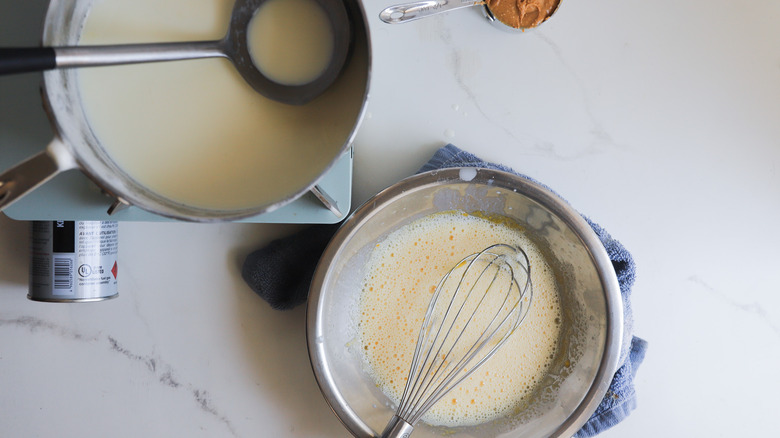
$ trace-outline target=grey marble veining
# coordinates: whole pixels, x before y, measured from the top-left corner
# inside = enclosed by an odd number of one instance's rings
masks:
[[[173,390],[185,392],[190,395],[192,402],[203,412],[213,417],[223,424],[233,437],[239,436],[230,420],[214,403],[210,396],[209,391],[195,384],[182,381],[178,376],[176,370],[159,355],[151,353],[140,353],[130,350],[122,345],[120,341],[108,334],[100,333],[86,333],[33,316],[22,316],[15,318],[0,318],[0,330],[11,327],[25,331],[36,337],[54,337],[61,340],[85,343],[96,349],[105,349],[130,361],[141,365],[147,370],[150,381],[155,381]]]
[[[515,35],[493,29],[476,8],[396,26],[379,23],[378,12],[392,2],[365,1],[374,54],[368,114],[354,142],[353,206],[419,168],[437,148],[449,142],[489,160],[499,162],[550,185],[580,211],[605,227],[631,251],[639,268],[632,296],[635,333],[650,342],[647,356],[637,375],[638,406],[628,419],[600,437],[773,436],[780,383],[773,371],[780,358],[780,235],[780,123],[780,2],[757,2],[742,8],[724,0],[667,3],[589,1],[564,3],[553,19],[536,31]],[[298,228],[272,225],[121,223],[119,298],[101,303],[68,306],[27,301],[28,226],[0,215],[0,437],[61,436],[135,438],[139,436],[337,438],[345,432],[319,392],[306,355],[305,309],[275,313],[249,290],[240,277],[240,260],[250,251]],[[0,99],[21,99],[19,111],[45,122],[34,78],[0,78]],[[29,20],[43,3],[0,0],[0,16]],[[18,125],[5,134],[30,142],[46,141],[51,134]],[[19,43],[19,22],[0,28],[0,45]],[[0,154],[23,156],[12,144],[0,143]],[[16,113],[10,109],[0,114],[9,127]]]

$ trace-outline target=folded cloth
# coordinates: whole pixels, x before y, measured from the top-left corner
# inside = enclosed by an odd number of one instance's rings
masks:
[[[269,245],[250,254],[243,265],[242,276],[249,286],[275,309],[290,309],[305,302],[317,262],[338,226],[333,225],[315,225],[291,236],[273,241]],[[631,254],[616,240],[611,237],[602,227],[585,217],[603,244],[611,260],[617,275],[622,297],[624,314],[623,342],[618,369],[605,396],[594,413],[574,437],[579,438],[591,437],[619,423],[636,408],[636,396],[633,383],[637,369],[644,359],[647,342],[633,335],[633,322],[630,301],[631,289],[635,280],[636,267]],[[452,145],[447,145],[436,152],[433,156],[417,173],[451,167],[478,167],[510,172],[539,184],[540,183],[503,165],[486,162]]]
[[[306,302],[311,281],[317,264],[329,241],[341,224],[312,226],[286,238],[274,240],[266,246],[252,253],[246,258],[242,268],[242,277],[255,292],[276,310],[287,310]]]

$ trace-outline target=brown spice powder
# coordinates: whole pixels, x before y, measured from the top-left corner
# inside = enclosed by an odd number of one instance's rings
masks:
[[[514,28],[531,28],[537,26],[546,20],[558,7],[560,0],[487,0],[486,3],[492,14],[501,22]]]

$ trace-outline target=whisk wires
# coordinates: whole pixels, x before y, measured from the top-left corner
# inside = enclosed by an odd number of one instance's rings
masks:
[[[533,293],[530,275],[530,263],[523,249],[503,244],[498,244],[466,257],[444,276],[435,289],[421,327],[406,384],[396,415],[412,426],[439,400],[494,355],[524,320],[530,306]]]

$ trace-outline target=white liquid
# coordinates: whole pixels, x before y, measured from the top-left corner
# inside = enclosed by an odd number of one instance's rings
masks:
[[[275,82],[288,85],[300,85],[308,83],[319,77],[328,65],[332,57],[334,48],[334,37],[330,22],[326,13],[315,0],[268,0],[258,10],[256,14],[250,22],[248,32],[248,43],[253,62],[264,75]]]
[[[511,414],[523,399],[531,395],[547,372],[557,351],[560,334],[561,306],[552,271],[535,246],[517,229],[485,219],[458,212],[450,212],[422,218],[392,233],[374,249],[369,261],[360,304],[359,338],[370,373],[384,393],[397,404],[402,396],[420,327],[432,293],[442,276],[464,257],[496,243],[518,245],[525,250],[530,260],[533,286],[533,301],[524,323],[491,359],[436,404],[422,419],[430,424],[452,426],[475,425]]]
[[[78,69],[79,81],[84,109],[93,131],[113,160],[136,181],[163,196],[188,205],[212,209],[240,209],[273,203],[288,197],[310,184],[336,156],[356,122],[365,90],[367,65],[365,47],[356,48],[351,61],[335,84],[322,96],[303,106],[286,105],[262,97],[248,86],[226,59],[212,59]],[[226,32],[233,0],[96,0],[86,22],[80,44],[211,40],[221,38]]]

